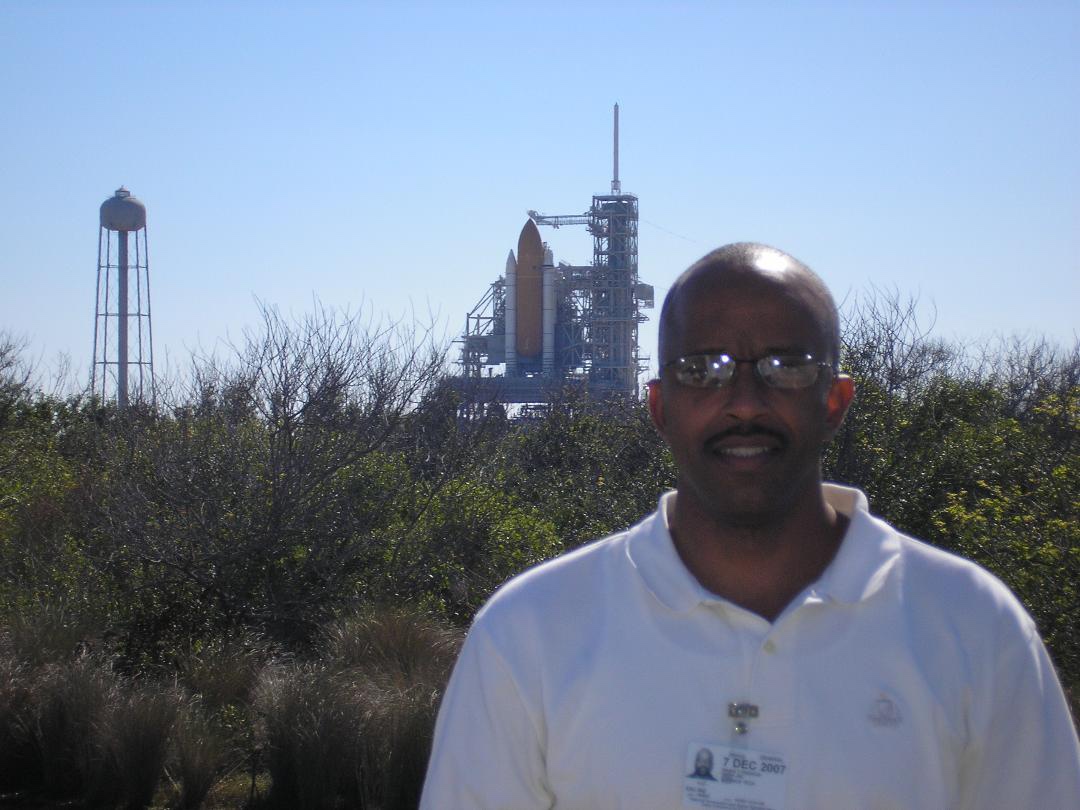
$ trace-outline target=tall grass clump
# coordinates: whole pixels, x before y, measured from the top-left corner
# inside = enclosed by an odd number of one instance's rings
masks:
[[[421,613],[399,608],[367,611],[337,620],[324,631],[324,658],[338,668],[396,680],[404,684],[423,683],[443,688],[460,648],[461,633],[447,628]]]
[[[254,631],[242,630],[192,641],[174,657],[178,681],[188,691],[190,699],[180,716],[175,735],[175,756],[170,773],[180,792],[180,804],[185,807],[196,807],[218,780],[238,767],[245,758],[254,773],[260,760],[259,742],[255,737],[253,701],[262,672],[274,660],[275,648]]]
[[[323,630],[319,663],[274,664],[264,670],[256,690],[255,704],[261,719],[264,763],[272,781],[267,804],[304,810],[344,806],[368,810],[393,810],[416,807],[430,749],[438,702],[460,644],[460,633],[446,629],[422,615],[399,609],[367,612],[339,620]]]
[[[192,693],[198,695],[203,709],[209,712],[216,712],[231,706],[247,706],[262,669],[272,658],[272,648],[254,633],[241,633],[194,641],[175,657],[179,681]]]
[[[201,806],[210,791],[221,777],[231,769],[231,746],[226,732],[216,723],[207,718],[205,710],[197,699],[187,699],[179,708],[173,734],[174,752],[169,768],[169,772],[178,789],[177,807],[181,810],[193,810]]]
[[[132,686],[117,696],[102,725],[101,734],[104,745],[113,760],[126,810],[142,810],[150,805],[162,777],[170,738],[181,698],[176,690],[164,685],[151,683],[146,685]]]
[[[294,664],[266,668],[256,691],[256,705],[263,719],[265,740],[264,761],[272,781],[268,799],[271,806],[299,810],[319,810],[336,807],[342,794],[357,794],[355,784],[359,771],[358,739],[360,734],[361,713],[355,686],[319,664]]]
[[[326,628],[324,658],[340,670],[340,676],[357,686],[361,706],[362,732],[358,739],[361,771],[357,795],[347,797],[349,803],[359,807],[392,810],[416,808],[430,751],[438,702],[460,647],[461,633],[445,628],[423,614],[405,609],[383,609],[344,618]]]
[[[361,739],[360,762],[362,773],[360,800],[357,806],[382,810],[413,810],[417,807],[432,743],[434,725],[441,691],[425,683],[404,684],[396,678],[373,678],[364,690],[365,702],[363,733]]]
[[[62,600],[55,603],[38,603],[27,609],[6,617],[5,623],[6,633],[12,654],[31,668],[37,668],[58,662],[72,660],[89,649],[96,636],[90,621],[73,610]]]
[[[34,735],[33,675],[29,666],[15,656],[9,634],[0,634],[0,789],[20,789],[38,786],[40,782],[40,769]]]
[[[50,665],[43,669],[35,688],[35,734],[44,790],[56,798],[84,795],[99,807],[116,798],[117,781],[116,764],[101,735],[102,722],[118,698],[118,681],[110,668],[92,656],[84,655],[70,662]]]

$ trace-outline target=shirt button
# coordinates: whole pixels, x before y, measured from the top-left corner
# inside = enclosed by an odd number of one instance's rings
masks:
[[[767,653],[773,653],[776,651],[776,647],[775,643],[771,640],[766,640],[763,645],[763,650]]]

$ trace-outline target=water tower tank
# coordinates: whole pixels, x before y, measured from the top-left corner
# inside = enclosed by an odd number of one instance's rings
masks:
[[[144,204],[135,197],[125,188],[121,186],[112,197],[103,202],[100,208],[100,226],[109,230],[125,232],[138,231],[146,226],[146,209]]]

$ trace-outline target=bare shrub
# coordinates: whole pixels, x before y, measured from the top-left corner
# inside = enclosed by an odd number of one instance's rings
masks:
[[[985,377],[994,382],[1004,396],[1003,412],[1007,415],[1020,418],[1028,417],[1050,396],[1065,398],[1080,385],[1080,340],[1075,340],[1071,346],[1057,345],[1044,338],[1014,336],[999,338],[997,342],[985,348],[980,359],[980,368]],[[1075,430],[1075,424],[1065,426]]]
[[[6,419],[13,405],[28,396],[34,384],[35,376],[33,364],[24,359],[24,353],[28,344],[27,339],[16,337],[6,330],[0,330],[0,426]]]
[[[842,364],[845,370],[862,380],[871,381],[889,396],[906,397],[921,390],[927,381],[948,372],[958,372],[963,361],[962,353],[954,346],[932,337],[933,323],[925,324],[918,317],[918,298],[904,297],[897,290],[881,290],[874,287],[869,294],[855,301],[845,313],[842,328]]]
[[[263,308],[261,327],[248,333],[229,359],[196,359],[189,389],[170,392],[177,399],[143,422],[130,417],[118,426],[101,475],[102,487],[87,504],[87,520],[96,538],[84,554],[118,591],[119,602],[130,610],[128,656],[134,659],[149,657],[189,636],[253,627],[277,641],[305,643],[325,620],[356,598],[358,586],[379,555],[383,536],[376,530],[389,519],[387,506],[401,491],[372,487],[370,499],[355,497],[370,477],[365,462],[378,454],[442,375],[444,354],[426,329],[372,321],[322,308],[302,319],[287,319],[272,308]]]

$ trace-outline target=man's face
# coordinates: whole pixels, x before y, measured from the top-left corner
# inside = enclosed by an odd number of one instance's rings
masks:
[[[808,497],[819,497],[821,448],[839,426],[851,397],[850,381],[822,368],[816,383],[805,389],[779,389],[768,386],[749,363],[738,363],[734,378],[719,388],[694,388],[679,384],[669,372],[650,386],[649,405],[656,425],[670,447],[679,471],[679,499],[691,498],[698,509],[723,525],[751,527],[767,525],[783,518]],[[802,293],[798,283],[753,275],[722,274],[701,279],[683,291],[673,312],[662,364],[683,355],[722,351],[741,359],[755,359],[770,354],[809,354],[830,362],[828,339],[819,314]]]
[[[695,774],[703,776],[710,774],[713,766],[713,760],[711,752],[706,749],[702,749],[696,754],[695,763]]]

